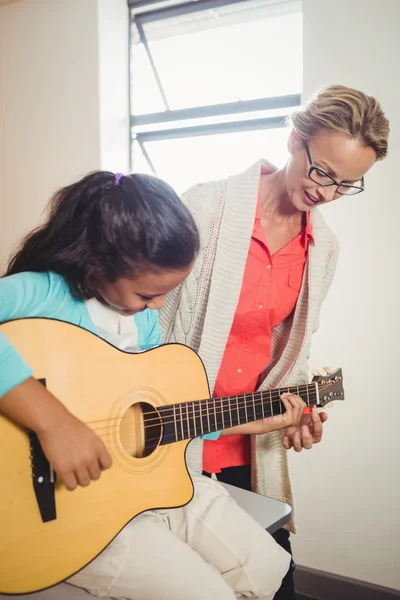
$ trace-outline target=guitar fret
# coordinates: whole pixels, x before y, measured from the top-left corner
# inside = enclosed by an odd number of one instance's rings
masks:
[[[238,395],[236,395],[236,399],[237,413],[237,417],[238,423],[236,424],[240,425],[241,424],[240,413],[239,404]]]
[[[190,429],[189,412],[189,406],[187,402],[186,407],[186,418],[188,431],[188,435],[189,439],[191,436],[192,438]]]
[[[214,412],[215,430],[216,431],[218,431],[217,415],[216,404],[215,398],[213,398]]]
[[[271,414],[272,416],[274,415],[272,401],[272,392],[271,390],[269,391],[270,401]]]
[[[231,404],[231,400],[230,399],[228,400],[229,408],[230,425],[230,427],[233,427],[232,416]]]
[[[307,395],[307,404],[309,408],[310,406],[309,390],[309,388],[308,384],[306,387]]]
[[[184,433],[183,422],[182,404],[179,405],[180,411],[180,418],[181,430],[182,440],[185,439]]]
[[[243,395],[244,400],[244,404],[245,412],[246,423],[248,423],[248,419],[247,404],[247,400],[246,395]]]
[[[190,439],[192,437],[190,427],[189,408],[189,403],[185,403],[184,406],[184,425],[186,428],[186,438]]]
[[[252,393],[253,407],[253,414],[254,420],[257,420],[256,410],[255,403],[254,392]]]
[[[264,403],[264,396],[262,392],[261,394],[261,404],[262,416],[263,420],[265,418]]]
[[[195,405],[193,401],[192,404],[193,414],[194,432],[194,437],[197,437],[196,418],[195,409]]]
[[[207,411],[207,419],[208,431],[211,431],[210,421],[209,404],[209,400],[206,401]]]
[[[203,419],[202,406],[203,400],[201,400],[199,404],[200,423],[201,433],[201,435],[204,435],[203,423]]]
[[[173,415],[175,431],[175,437],[178,442],[178,438],[179,440],[178,436],[177,426],[176,415],[176,408],[174,404],[173,406]]]

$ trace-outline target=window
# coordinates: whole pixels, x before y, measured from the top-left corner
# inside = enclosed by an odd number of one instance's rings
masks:
[[[281,166],[287,159],[285,118],[292,109],[299,105],[302,88],[302,16],[299,2],[284,0],[201,0],[189,2],[149,3],[131,0],[131,104],[132,162],[135,170],[154,173],[169,181],[179,193],[196,182],[226,176],[244,169],[263,156]]]

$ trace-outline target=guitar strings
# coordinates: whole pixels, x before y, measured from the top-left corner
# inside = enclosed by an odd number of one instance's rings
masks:
[[[182,439],[179,439],[174,431],[169,434],[164,436],[161,434],[156,437],[150,438],[145,439],[145,444],[157,443],[157,446],[151,451],[154,451],[157,447],[161,445],[160,442],[162,441],[164,445],[175,442],[191,440],[204,434],[200,432],[192,436],[191,432],[188,427],[187,433],[185,430],[177,433],[182,435]],[[99,436],[106,440],[112,438],[112,432],[110,432]],[[248,423],[248,421],[245,423],[239,421],[235,421],[227,428]],[[126,432],[136,429],[132,427],[131,429],[127,429]],[[279,416],[282,414],[278,414],[274,416]],[[214,430],[218,431],[219,429]],[[177,427],[178,430],[178,424]]]
[[[160,434],[155,438],[150,438],[146,439],[146,443],[163,441],[182,441],[176,438],[178,433],[184,436],[186,433],[190,435],[185,439],[192,439],[193,437],[197,437],[204,434],[201,432],[195,432],[195,435],[191,436],[191,431],[185,416],[183,420],[179,423],[175,420],[165,422],[157,421],[160,427],[167,425],[173,424],[176,426],[176,430],[163,438]],[[108,428],[105,429],[103,434],[98,432],[101,430],[93,430],[101,437],[105,438],[112,436],[112,433],[119,428],[113,427],[112,429]],[[237,422],[232,419],[232,427],[241,424],[239,419]],[[125,432],[127,433],[136,429],[137,428],[133,426],[126,429]],[[273,416],[279,416],[285,413],[276,413],[276,415],[270,415],[264,419]],[[259,402],[254,405],[254,408],[261,406],[263,404]],[[156,425],[146,426],[146,425],[142,428],[154,428]],[[186,419],[186,428],[183,428],[183,424]],[[258,419],[253,419],[253,422],[257,420],[261,420],[262,418]],[[189,419],[193,418],[189,414]],[[240,407],[243,408],[244,405]]]
[[[251,402],[253,397],[261,400],[263,396],[266,402],[269,402],[269,398],[267,401],[267,395],[275,399],[279,400],[280,396],[290,388],[281,388],[277,390],[265,391],[259,391],[248,394],[239,394],[229,397],[215,398],[210,398],[198,400],[198,399],[186,402],[167,405],[163,405],[156,407],[156,410],[150,411],[145,415],[156,414],[156,420],[159,420],[159,415],[172,409],[173,406],[178,407],[181,405],[186,406],[192,403],[199,403],[219,401],[226,402],[238,398],[242,399],[246,401],[246,396]],[[300,394],[309,390],[311,393],[315,393],[315,387],[311,384],[304,384],[306,385],[296,386],[296,392]],[[108,423],[113,420],[118,420],[122,418],[121,416],[118,417],[101,419],[97,420],[87,421],[86,424],[90,425],[98,423]],[[318,389],[321,391],[332,384],[323,385],[318,383]]]
[[[149,429],[158,425],[163,425],[178,424],[181,422],[187,422],[197,418],[208,418],[208,414],[205,408],[204,411],[193,411],[180,414],[175,413],[175,415],[170,414],[171,419],[163,422],[162,417],[151,419],[144,419],[145,422],[144,429]],[[229,415],[232,411],[243,409],[251,411],[253,407],[256,408],[264,405],[267,407],[272,403],[268,401],[264,402],[261,398],[261,402],[254,400],[254,402],[239,402],[239,406],[231,406],[230,411],[228,406],[218,407],[214,410],[216,416]],[[101,427],[92,429],[97,433],[110,430],[109,424],[118,421],[119,426],[123,418],[120,415],[119,417],[111,419]],[[279,399],[271,401],[274,406],[279,403],[281,408],[282,405]],[[280,412],[273,413],[268,416],[276,416],[283,413],[280,409]],[[152,411],[144,415],[154,414],[157,411]],[[317,396],[309,398],[310,400],[315,400]],[[209,418],[213,419],[213,414],[211,414]]]
[[[222,398],[217,398],[215,401],[223,401],[217,406],[213,399],[197,401],[172,405],[163,406],[164,411],[160,411],[160,413],[169,411],[175,414],[168,414],[164,419],[170,417],[170,421],[162,421],[163,416],[156,410],[143,413],[145,418],[146,423],[145,428],[153,427],[161,422],[164,426],[182,420],[206,417],[211,412],[219,415],[226,414],[239,409],[245,409],[252,410],[253,406],[261,406],[278,405],[282,406],[280,395],[266,399],[259,392],[248,398],[237,396],[237,402]],[[123,416],[119,416],[114,418],[85,423],[88,424],[101,422],[105,424],[99,428],[92,428],[97,432],[108,428],[110,423],[114,421],[122,422]],[[315,400],[317,396],[314,389],[308,396],[308,400]],[[148,415],[156,414],[156,417],[149,419]],[[186,411],[184,412],[180,409],[181,406]],[[196,403],[207,403],[207,405]]]

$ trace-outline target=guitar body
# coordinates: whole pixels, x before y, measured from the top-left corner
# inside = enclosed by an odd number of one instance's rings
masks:
[[[96,336],[76,326],[48,319],[22,319],[0,325],[0,330],[33,369],[36,377],[80,419],[101,436],[113,460],[113,466],[102,474],[100,480],[70,493],[60,482],[54,485],[56,518],[43,522],[33,484],[34,474],[31,463],[31,442],[26,431],[0,416],[0,476],[1,480],[0,511],[0,593],[17,594],[32,592],[49,587],[71,576],[95,558],[113,539],[130,520],[145,510],[181,506],[189,502],[193,494],[193,486],[185,465],[185,451],[188,441],[164,445],[155,444],[147,456],[144,447],[144,430],[141,403],[145,403],[145,409],[209,397],[208,383],[204,368],[198,356],[186,346],[171,344],[138,354],[129,354],[116,349]]]

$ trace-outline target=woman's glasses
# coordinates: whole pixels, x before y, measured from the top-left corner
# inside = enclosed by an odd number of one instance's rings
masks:
[[[326,187],[335,185],[337,187],[336,194],[343,195],[355,195],[364,191],[364,178],[363,178],[351,185],[337,182],[328,174],[321,169],[313,165],[311,154],[307,142],[304,142],[304,146],[306,151],[310,166],[308,177],[314,182],[321,186]]]

